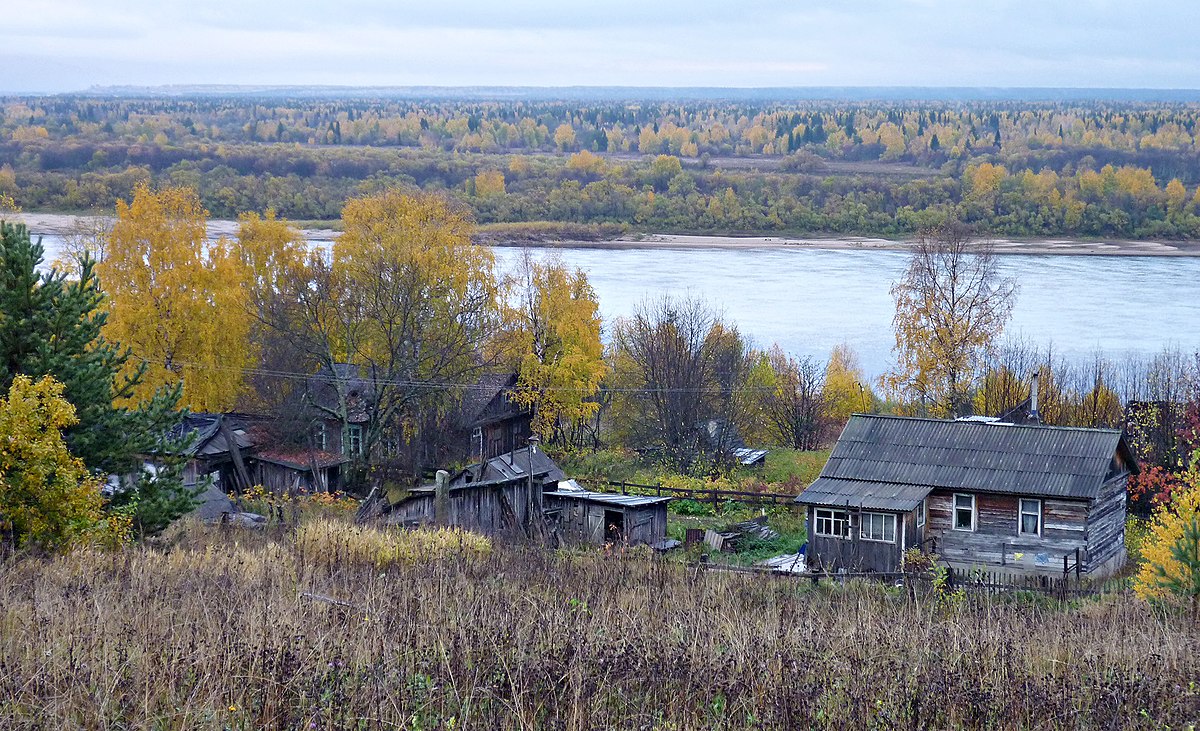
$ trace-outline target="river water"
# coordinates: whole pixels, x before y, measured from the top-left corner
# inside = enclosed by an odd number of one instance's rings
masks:
[[[757,248],[654,248],[580,248],[532,249],[535,257],[559,255],[567,265],[584,269],[597,293],[607,332],[613,319],[630,314],[640,301],[664,294],[697,296],[713,304],[760,348],[776,343],[792,354],[825,359],[835,345],[845,342],[855,349],[868,376],[881,374],[893,364],[891,323],[894,307],[889,290],[904,269],[908,254],[894,251]],[[1099,350],[1110,358],[1147,357],[1170,345],[1191,351],[1200,348],[1200,257],[1085,256],[1004,254],[999,259],[1002,274],[1016,278],[1020,287],[1006,336],[1023,338],[1040,347],[1050,345],[1068,359],[1086,359]],[[522,252],[518,248],[496,247],[497,262],[504,267],[514,266]],[[55,259],[61,239],[49,235],[43,237],[48,261]]]
[[[698,295],[717,306],[762,348],[778,342],[789,353],[825,358],[834,346],[845,341],[856,350],[867,375],[879,375],[892,365],[894,303],[889,290],[905,268],[909,256],[905,252],[792,249],[574,249],[554,249],[568,265],[583,268],[595,288],[606,323],[632,312],[638,301],[664,293]],[[1169,345],[1192,349],[1200,348],[1200,258],[1037,255],[1005,254],[999,258],[1002,274],[1016,278],[1020,287],[1006,336],[1024,338],[1041,347],[1051,345],[1066,358],[1088,358],[1099,349],[1110,357],[1149,356]],[[497,260],[512,265],[520,255],[520,249],[497,248]],[[537,256],[547,256],[548,250],[534,250]]]

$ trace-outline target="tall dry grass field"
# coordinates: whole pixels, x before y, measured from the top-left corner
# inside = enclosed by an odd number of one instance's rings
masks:
[[[954,610],[874,586],[816,589],[793,579],[709,572],[654,558],[491,548],[442,536],[418,539],[425,549],[385,553],[395,560],[379,561],[362,534],[310,533],[304,538],[193,529],[170,547],[11,560],[0,566],[0,728],[203,729],[483,728],[488,729],[1061,728],[1080,729],[1181,727],[1200,718],[1198,631],[1177,618],[1156,616],[1133,598],[1117,597],[1069,608],[993,602]]]

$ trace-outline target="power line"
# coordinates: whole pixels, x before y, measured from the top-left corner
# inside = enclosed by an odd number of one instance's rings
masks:
[[[330,383],[339,380],[348,380],[321,374],[254,367],[239,367],[214,365],[175,360],[169,363],[162,360],[141,357],[133,354],[144,362],[169,368],[177,367],[202,371],[223,372],[238,372],[242,374],[290,380],[308,381],[314,379]],[[388,386],[417,389],[467,391],[490,391],[490,387],[476,382],[438,381],[392,378],[359,378],[374,386]],[[776,390],[768,386],[741,386],[736,388],[705,387],[685,388],[607,387],[600,390],[611,393],[646,394],[681,393],[721,395],[737,393],[762,393]],[[592,393],[593,390],[582,387],[559,386],[539,388],[538,391],[562,393]]]

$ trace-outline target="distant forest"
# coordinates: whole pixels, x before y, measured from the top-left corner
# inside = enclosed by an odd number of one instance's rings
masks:
[[[109,212],[140,183],[194,187],[213,217],[270,209],[295,221],[335,220],[347,199],[398,185],[445,192],[468,206],[481,224],[577,224],[655,232],[909,235],[950,215],[966,221],[985,234],[1028,237],[1049,236],[1200,239],[1200,103],[1135,101],[820,101],[814,100],[578,101],[363,98],[211,96],[65,96],[0,98],[0,192],[28,211]]]

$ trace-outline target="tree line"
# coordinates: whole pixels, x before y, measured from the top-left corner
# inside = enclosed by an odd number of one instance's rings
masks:
[[[539,102],[293,101],[56,97],[0,101],[0,192],[30,210],[110,210],[139,184],[195,188],[205,209],[222,219],[269,208],[292,220],[336,220],[347,200],[403,184],[450,195],[469,208],[479,223],[539,222],[612,223],[665,232],[914,234],[948,217],[969,222],[982,234],[1017,236],[1092,236],[1194,238],[1200,231],[1194,106],[1138,103],[770,103],[597,104]]]

